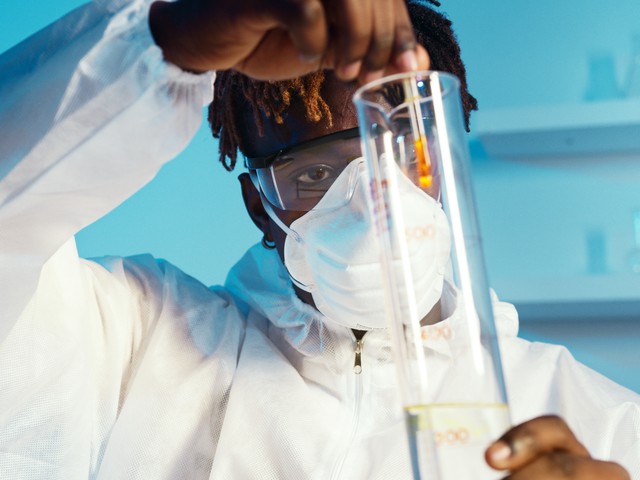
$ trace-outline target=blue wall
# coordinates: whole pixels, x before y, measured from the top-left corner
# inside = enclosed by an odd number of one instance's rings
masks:
[[[475,172],[476,190],[486,238],[486,251],[492,273],[496,278],[542,276],[550,274],[580,275],[594,269],[594,237],[600,236],[603,250],[602,270],[616,272],[625,270],[625,255],[632,247],[632,215],[640,206],[640,198],[635,187],[640,179],[639,155],[630,155],[587,158],[550,158],[516,162],[487,157],[479,148],[475,148]],[[632,38],[640,33],[640,3],[630,0],[616,2],[613,8],[596,1],[528,2],[520,1],[449,2],[448,9],[456,24],[468,68],[471,88],[479,100],[481,111],[502,108],[569,105],[584,102],[590,88],[589,59],[609,56],[618,88],[624,90],[628,67],[632,60]],[[530,255],[521,255],[524,248]]]
[[[632,214],[640,209],[640,151],[615,154],[509,159],[488,156],[474,132],[471,136],[475,188],[490,278],[499,295],[508,300],[531,307],[521,322],[521,333],[527,338],[566,344],[580,360],[640,392],[640,277],[631,273],[626,257],[634,246]],[[549,107],[549,114],[590,101],[595,106],[625,92],[629,67],[632,63],[634,38],[640,33],[640,2],[628,0],[607,4],[590,0],[485,2],[448,1],[445,5],[455,23],[468,68],[471,90],[479,98],[480,110],[471,125],[479,128],[483,112],[526,115],[534,106],[537,110]],[[620,110],[632,108],[640,114],[640,103],[618,99]],[[640,138],[640,122],[634,133]],[[604,65],[604,72],[593,68]],[[577,123],[590,119],[576,118]]]

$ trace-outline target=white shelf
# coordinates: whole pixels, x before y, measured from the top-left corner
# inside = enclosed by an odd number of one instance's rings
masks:
[[[498,158],[516,158],[547,157],[571,155],[596,155],[606,153],[640,152],[640,98],[623,100],[606,101],[572,105],[564,105],[498,109],[477,112],[475,132],[489,155]]]
[[[640,323],[640,275],[629,273],[617,273],[619,274],[544,277],[534,278],[497,278],[492,281],[493,287],[502,300],[515,304],[521,317],[525,320],[606,318],[613,319],[637,319]]]

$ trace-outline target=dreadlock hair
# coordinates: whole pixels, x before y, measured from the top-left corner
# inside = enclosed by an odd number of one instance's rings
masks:
[[[255,80],[233,70],[218,71],[214,85],[214,98],[209,107],[208,118],[213,136],[219,139],[219,160],[227,171],[234,170],[238,150],[245,151],[240,133],[246,126],[245,109],[250,108],[260,136],[264,134],[264,117],[273,119],[279,124],[283,123],[283,116],[293,101],[301,100],[305,107],[307,119],[314,122],[325,121],[328,125],[332,125],[332,112],[322,96],[321,91],[325,76],[322,70],[291,80],[270,82]],[[468,92],[465,67],[461,58],[459,45],[451,26],[452,22],[443,14],[436,11],[433,6],[440,7],[440,2],[436,0],[406,0],[417,41],[428,51],[431,63],[431,69],[448,72],[457,76],[461,83],[461,96],[467,131],[469,131],[469,120],[470,112],[477,109],[477,100]]]

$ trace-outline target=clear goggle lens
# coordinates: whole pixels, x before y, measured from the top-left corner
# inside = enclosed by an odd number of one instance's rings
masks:
[[[254,181],[271,204],[281,210],[298,211],[309,211],[317,205],[335,181],[352,161],[362,158],[361,144],[358,129],[354,128],[326,135],[280,151],[268,157],[245,158],[245,163]],[[429,157],[429,151],[434,142],[427,142],[428,132],[423,144],[417,145],[417,141],[408,129],[405,119],[395,119],[395,127],[398,131],[390,154],[397,158],[404,173],[410,178],[420,173],[419,163]],[[437,171],[430,170],[430,185],[424,185],[423,189],[434,198],[439,199],[439,175]],[[347,182],[349,188],[344,191],[344,204],[350,200],[355,184],[355,177]],[[333,202],[331,207],[335,207],[337,203]]]
[[[279,209],[297,211],[308,211],[315,207],[335,181],[351,161],[362,157],[360,141],[357,127],[324,136],[281,151],[269,157],[255,158],[247,158],[245,162],[253,178],[257,180],[263,194],[270,203]],[[349,198],[352,191],[344,191],[345,203]]]

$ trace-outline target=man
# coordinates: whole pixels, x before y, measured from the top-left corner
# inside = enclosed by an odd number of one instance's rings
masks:
[[[339,83],[344,80],[372,80],[387,72],[428,67],[427,51],[416,45],[404,3],[399,0],[321,2],[310,0],[152,3],[133,2],[113,0],[86,6],[2,56],[0,90],[4,137],[0,145],[2,344],[0,351],[0,472],[3,478],[409,478],[410,472],[402,423],[393,383],[375,384],[371,348],[365,352],[360,376],[353,371],[355,333],[325,319],[302,290],[294,291],[279,255],[258,245],[233,269],[226,287],[207,288],[170,265],[144,256],[129,259],[107,258],[97,263],[77,259],[71,235],[133,193],[188,142],[198,125],[201,105],[210,98],[210,75],[189,73],[229,69],[270,82],[324,70],[324,82],[316,83],[325,115],[309,122],[299,97],[270,118],[261,110],[262,136],[242,127],[236,134],[247,157],[260,158],[328,133],[337,133],[355,126],[355,116],[348,99],[354,88]],[[487,451],[490,465],[513,472],[511,478],[630,478],[618,461],[638,475],[638,428],[620,429],[638,419],[637,398],[577,365],[561,349],[537,349],[514,338],[509,342],[513,406],[522,421],[529,414],[588,412],[603,416],[598,422],[572,417],[571,426],[586,436],[602,460],[594,459],[560,418],[545,415],[513,428]],[[242,176],[243,192],[250,214],[265,236],[265,245],[276,245],[282,255],[286,227],[306,212],[272,209],[248,176]],[[215,120],[232,93],[218,83],[212,123],[218,134],[235,125]],[[524,371],[549,401],[526,398],[535,392],[514,376]],[[524,368],[530,361],[550,362],[540,373]],[[243,105],[239,125],[246,125],[254,114]],[[581,404],[582,387],[589,388],[594,398]],[[365,381],[377,394],[362,399]],[[383,333],[369,341],[384,349]]]

